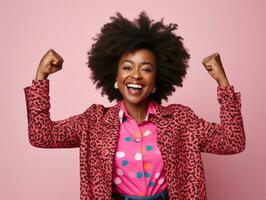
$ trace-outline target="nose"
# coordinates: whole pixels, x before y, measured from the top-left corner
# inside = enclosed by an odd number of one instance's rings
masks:
[[[135,79],[141,79],[141,75],[138,69],[134,69],[132,72],[131,77]]]

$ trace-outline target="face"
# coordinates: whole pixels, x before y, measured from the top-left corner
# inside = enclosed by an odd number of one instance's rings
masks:
[[[153,53],[146,49],[140,49],[130,52],[123,55],[121,57],[118,64],[118,73],[117,78],[118,88],[121,93],[123,97],[123,101],[128,104],[139,104],[147,102],[149,96],[155,88],[156,70],[156,59]]]

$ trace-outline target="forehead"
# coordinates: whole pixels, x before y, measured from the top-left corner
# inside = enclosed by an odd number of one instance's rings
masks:
[[[137,50],[129,52],[123,54],[120,59],[119,62],[120,63],[124,62],[125,60],[129,60],[133,62],[141,62],[146,61],[153,63],[151,64],[155,64],[156,63],[156,59],[155,56],[150,50],[146,49],[137,49]]]

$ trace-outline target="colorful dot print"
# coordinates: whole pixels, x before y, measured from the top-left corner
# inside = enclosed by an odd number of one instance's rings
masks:
[[[137,143],[141,140],[138,139],[134,139],[134,142]]]
[[[147,151],[150,151],[154,148],[150,145],[147,145],[146,148]]]
[[[143,123],[137,123],[127,112],[123,103],[121,103],[121,109],[119,112],[120,122],[119,139],[114,159],[113,178],[114,191],[116,192],[134,196],[148,196],[153,195],[166,188],[167,184],[165,180],[165,175],[162,157],[157,143],[157,128],[155,124],[149,121],[149,115],[156,115],[153,104],[149,104],[148,111]]]
[[[155,174],[155,178],[158,179],[160,177],[160,173],[159,172]]]
[[[151,176],[152,175],[148,172],[145,172],[145,177],[146,177],[150,178]]]
[[[134,135],[136,138],[140,138],[141,134],[141,132],[140,131],[136,131],[134,134]]]
[[[121,183],[122,182],[120,178],[118,177],[117,176],[114,180],[114,183],[117,185]]]
[[[123,160],[122,162],[122,166],[127,166],[128,165],[128,161],[127,160]]]
[[[117,169],[116,171],[118,175],[122,176],[124,173],[121,169],[117,168]]]
[[[153,187],[155,185],[153,181],[150,181],[148,185],[148,187]]]
[[[164,178],[160,178],[158,181],[159,186],[160,185],[164,182]]]
[[[125,157],[125,152],[117,152],[116,155],[118,158],[122,158]]]
[[[142,160],[142,154],[140,153],[136,153],[135,156],[135,160]]]
[[[142,172],[138,171],[136,176],[138,177],[136,178],[142,178],[143,176]]]
[[[138,192],[138,196],[145,196],[145,193],[143,192]]]
[[[146,130],[143,134],[143,136],[148,136],[152,133],[151,132],[150,130]]]
[[[132,138],[129,136],[127,137],[125,137],[125,141],[128,142],[130,142]]]
[[[152,166],[151,163],[144,163],[144,169],[147,170],[151,169]]]

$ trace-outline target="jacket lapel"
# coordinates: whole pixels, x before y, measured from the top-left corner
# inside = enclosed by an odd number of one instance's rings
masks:
[[[173,114],[173,110],[155,103],[155,105],[156,115],[154,115],[151,117],[151,121],[157,125],[157,142],[159,143],[163,143],[163,136],[167,128],[170,124],[172,120]]]
[[[166,174],[167,181],[169,182],[171,180],[167,179],[171,176],[170,173],[170,166],[169,159],[172,155],[169,155],[169,150],[171,153],[171,151],[168,147],[168,146],[172,147],[172,144],[167,143],[174,141],[174,137],[173,140],[169,140],[169,136],[170,138],[172,137],[171,132],[171,128],[169,127],[173,121],[173,113],[174,111],[168,107],[164,107],[158,104],[155,104],[156,113],[151,120],[153,122],[157,125],[157,144],[162,156],[162,158],[164,162],[164,166]]]

